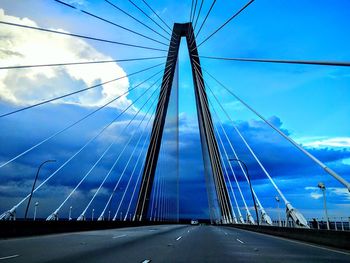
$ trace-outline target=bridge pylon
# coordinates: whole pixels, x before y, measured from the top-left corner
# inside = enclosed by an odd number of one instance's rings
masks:
[[[170,46],[169,47],[166,65],[163,77],[161,89],[151,134],[150,143],[148,148],[136,207],[135,216],[135,221],[147,221],[147,216],[150,200],[154,178],[158,160],[161,143],[171,92],[178,55],[181,38],[185,37],[187,43],[191,64],[197,113],[202,150],[202,154],[205,173],[215,184],[215,191],[219,208],[221,222],[232,223],[233,219],[231,208],[228,201],[229,196],[224,178],[218,145],[215,136],[213,122],[209,108],[208,101],[199,58],[194,31],[191,23],[185,23],[183,24],[175,23],[173,29]]]

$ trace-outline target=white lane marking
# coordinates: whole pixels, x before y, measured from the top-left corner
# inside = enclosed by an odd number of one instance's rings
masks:
[[[301,245],[305,245],[320,249],[329,251],[342,254],[349,255],[350,255],[350,253],[343,251],[338,250],[325,247],[315,245],[300,241],[292,240],[287,238],[281,237],[279,237],[262,233],[255,232],[247,230],[241,229],[239,229],[250,233],[256,233],[254,234],[262,235],[266,237],[269,237],[286,241],[293,243],[295,243]]]
[[[113,239],[120,238],[127,236],[125,233],[124,235],[114,236],[113,235]]]
[[[142,263],[148,263],[152,261],[148,259],[147,259],[141,262]]]
[[[177,241],[181,239],[182,237],[183,236],[179,236],[176,240]]]
[[[20,256],[17,254],[15,255],[14,255],[2,257],[0,259],[1,260],[9,259],[14,258]]]
[[[225,231],[225,235],[228,235],[227,231],[226,233]]]
[[[242,244],[244,244],[244,242],[237,238],[236,240]]]
[[[189,233],[190,231],[191,230],[186,231]]]

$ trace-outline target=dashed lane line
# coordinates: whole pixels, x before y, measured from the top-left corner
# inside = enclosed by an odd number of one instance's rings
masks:
[[[244,242],[237,238],[236,240],[242,244],[244,244]]]
[[[3,257],[0,257],[0,260],[2,260],[14,258],[19,256],[17,253],[16,255],[12,255]]]
[[[120,238],[127,236],[125,233],[124,235],[114,236],[113,235],[113,239]]]

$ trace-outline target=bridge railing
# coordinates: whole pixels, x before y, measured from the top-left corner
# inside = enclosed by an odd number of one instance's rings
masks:
[[[329,230],[342,231],[350,231],[350,217],[330,217],[329,220]],[[311,229],[317,229],[326,230],[328,229],[327,222],[325,218],[308,218],[307,220],[308,224]],[[279,221],[275,219],[271,221],[273,226],[289,227],[293,227],[293,226],[292,222],[284,220]]]

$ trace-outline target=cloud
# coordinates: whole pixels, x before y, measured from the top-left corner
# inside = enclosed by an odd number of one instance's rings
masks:
[[[103,208],[111,190],[119,177],[144,127],[144,123],[137,129],[141,116],[134,121],[126,132],[122,132],[122,128],[133,116],[128,114],[121,118],[101,136],[45,185],[36,195],[40,198],[41,215],[47,216],[53,207],[58,206],[71,190],[91,167],[114,138],[116,143],[68,202],[62,212],[68,214],[67,209],[72,204],[78,216],[91,196],[102,181],[135,129],[137,130],[134,138],[123,154],[106,182],[93,207],[98,211]],[[327,186],[327,200],[330,209],[334,207],[342,213],[336,205],[348,202],[348,196],[338,184],[334,184],[334,180],[286,142],[278,135],[274,135],[268,127],[261,122],[255,121],[239,122],[237,126],[289,201],[302,212],[310,208],[322,210],[322,194],[316,186],[321,179]],[[41,172],[40,178],[47,176],[75,152],[104,125],[106,121],[114,118],[116,109],[109,108],[102,112],[99,118],[94,118],[84,126],[72,130],[20,159],[16,162],[0,170],[0,195],[2,200],[0,210],[4,211],[16,203],[30,191],[32,179],[40,162],[47,159],[56,159],[58,163],[46,166]],[[195,119],[181,113],[179,122],[180,180],[180,205],[181,213],[190,217],[206,217],[208,205],[203,163],[198,126]],[[34,109],[31,113],[32,119],[44,126],[38,130],[38,124],[34,127],[30,126],[31,121],[25,118],[14,121],[5,118],[2,123],[4,132],[0,140],[0,160],[7,160],[33,144],[37,140],[42,139],[46,133],[54,130],[67,121],[67,116],[72,117],[73,113],[85,115],[89,109],[69,104],[59,105],[61,111],[57,112],[58,105],[51,104],[47,108],[46,114],[56,113],[57,122],[43,122],[45,115]],[[253,185],[264,207],[275,207],[274,197],[276,193],[271,184],[235,133],[231,124],[225,122],[224,126],[240,158],[246,161]],[[332,165],[339,174],[349,174],[350,166],[343,163],[344,159],[350,158],[350,152],[345,150],[314,148],[309,150],[320,159]],[[176,173],[173,151],[175,145],[173,140],[172,119],[163,137],[165,143],[159,161],[159,167],[170,177]],[[249,188],[238,166],[233,165],[243,193],[247,200],[248,206],[252,205]],[[126,172],[119,186],[124,189],[141,148],[140,144],[132,160],[127,168]],[[232,176],[230,176],[240,207],[243,202],[237,192],[237,188]],[[269,119],[280,128],[284,124],[277,116]],[[232,155],[228,143],[218,127],[229,155]],[[54,198],[48,189],[62,193]],[[135,175],[131,184],[133,188],[136,179]],[[119,197],[115,196],[115,202],[119,202]],[[148,136],[152,127],[148,126]],[[138,175],[141,163],[136,170]],[[129,201],[128,196],[125,202]]]
[[[341,148],[350,147],[350,137],[335,137],[331,138],[321,138],[312,140],[308,139],[300,139],[297,141],[304,141],[303,144],[303,145],[307,147],[320,148],[332,147],[337,148]]]
[[[305,187],[305,190],[311,190],[312,192],[310,193],[310,197],[317,200],[318,199],[320,199],[323,195],[319,192],[320,190],[316,187]]]
[[[343,187],[344,188],[334,187],[329,187],[328,190],[333,194],[337,196],[343,197],[344,198],[350,200],[350,194],[348,190],[349,189],[347,189]]]
[[[342,187],[343,188],[337,187],[327,187],[326,190],[326,195],[330,197],[341,197],[339,198],[350,200],[350,194],[348,190],[346,188]],[[316,199],[316,200],[321,198],[324,195],[319,191],[321,191],[318,187],[314,187],[310,186],[309,187],[305,187],[305,190],[310,191],[311,191],[310,196],[311,198]]]
[[[0,100],[17,105],[27,105],[35,103],[104,82],[127,75],[121,67],[115,63],[111,63],[107,65],[99,64],[47,67],[30,68],[14,70],[16,69],[1,70],[0,75]],[[74,38],[32,30],[1,25],[0,38],[0,52],[1,66],[43,64],[107,60],[112,60],[112,58],[97,51],[93,46],[82,40]],[[128,90],[129,84],[128,77],[121,80],[56,101],[56,103],[64,103],[77,104],[83,106],[99,106],[114,98]],[[3,9],[0,9],[0,20],[37,27],[36,22],[29,19],[6,15]],[[112,105],[115,107],[124,107],[131,102],[124,96]],[[55,28],[54,30],[58,30],[63,32],[63,30]]]
[[[232,100],[234,101],[230,101],[226,102],[223,104],[224,108],[226,108],[236,112],[239,111],[241,111],[245,109],[245,107],[238,101]]]
[[[68,0],[67,2],[70,4],[82,5],[86,5],[87,4],[86,0]]]

